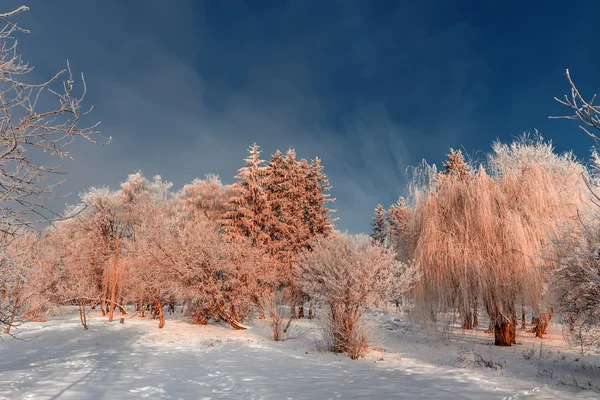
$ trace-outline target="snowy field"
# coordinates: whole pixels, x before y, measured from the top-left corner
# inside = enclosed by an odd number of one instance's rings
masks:
[[[254,321],[246,331],[235,331],[224,325],[197,326],[186,323],[179,315],[167,316],[166,327],[159,331],[156,321],[128,315],[124,324],[109,323],[98,315],[92,313],[89,332],[83,330],[76,315],[68,313],[45,323],[27,323],[14,330],[17,339],[3,335],[0,341],[0,399],[304,399],[433,399],[539,399],[600,398],[600,357],[587,355],[583,357],[565,346],[559,326],[553,325],[540,350],[540,340],[519,331],[521,345],[505,348],[491,346],[492,336],[479,330],[465,335],[458,332],[433,333],[406,322],[406,317],[371,316],[377,327],[378,343],[364,360],[353,361],[342,355],[328,354],[318,350],[315,322],[305,320],[295,326],[296,337],[278,343],[268,340],[268,327],[261,321]]]

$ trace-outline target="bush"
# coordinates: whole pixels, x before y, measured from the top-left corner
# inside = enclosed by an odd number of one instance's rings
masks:
[[[393,251],[374,242],[366,236],[352,236],[335,234],[325,238],[320,238],[312,242],[310,251],[306,250],[297,263],[297,271],[304,292],[315,300],[325,304],[330,310],[324,321],[324,338],[331,351],[348,353],[353,360],[365,356],[368,346],[368,332],[361,320],[364,313],[370,308],[382,302],[388,302],[392,297],[408,290],[418,277],[415,266],[398,262]]]

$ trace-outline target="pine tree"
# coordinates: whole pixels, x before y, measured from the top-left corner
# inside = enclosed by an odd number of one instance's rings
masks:
[[[240,179],[231,187],[234,195],[229,202],[229,210],[223,214],[222,224],[223,230],[229,235],[239,235],[248,237],[254,246],[262,246],[268,244],[269,240],[268,229],[271,219],[271,212],[263,185],[265,174],[264,160],[260,160],[260,147],[254,143],[249,149],[249,156],[245,160],[246,165],[239,170],[235,178]]]
[[[456,177],[460,179],[465,179],[469,178],[473,176],[473,171],[470,165],[464,160],[464,156],[460,150],[455,150],[451,148],[449,153],[447,155],[447,160],[444,164],[445,170],[443,173],[445,175]]]
[[[372,225],[372,231],[371,238],[379,244],[385,244],[388,233],[388,229],[386,219],[385,210],[381,204],[379,204],[375,209]]]
[[[387,214],[388,231],[389,241],[392,247],[396,250],[398,259],[401,261],[408,261],[409,257],[409,228],[410,210],[408,207],[404,198],[400,197],[397,203],[389,207]]]
[[[310,165],[302,164],[302,168],[306,174],[306,194],[304,214],[304,218],[305,222],[308,227],[311,237],[319,235],[327,235],[333,230],[333,220],[329,215],[335,210],[331,210],[326,207],[327,202],[332,202],[336,199],[331,198],[329,193],[326,193],[331,187],[326,176],[323,171],[323,167],[320,160],[317,156]]]
[[[284,281],[291,282],[291,261],[295,254],[306,245],[308,238],[308,231],[303,221],[303,206],[306,195],[305,188],[305,180],[302,175],[302,170],[293,150],[289,150],[285,157],[278,150],[272,157],[266,169],[264,186],[272,218],[268,231],[270,241],[269,246],[269,253],[279,261],[282,268],[281,274]]]

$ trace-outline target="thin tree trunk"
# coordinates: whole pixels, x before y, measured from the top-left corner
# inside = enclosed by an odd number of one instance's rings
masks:
[[[164,319],[162,305],[160,299],[160,297],[157,301],[157,302],[156,306],[158,310],[159,322],[159,329],[162,329],[164,326]]]
[[[118,235],[117,233],[116,244],[114,261],[113,270],[113,278],[111,286],[111,301],[108,321],[111,322],[113,321],[113,316],[115,305],[116,286],[117,280],[117,274],[118,254],[119,250],[120,232]]]
[[[4,332],[5,334],[9,334],[12,326],[13,326],[16,314],[17,311],[19,306],[20,300],[20,294],[19,296],[20,289],[20,285],[21,281],[19,280],[17,281],[16,294],[15,301],[12,309],[9,323],[5,329]]]
[[[299,304],[298,314],[298,318],[304,318],[304,304],[302,303]]]
[[[476,297],[473,303],[473,328],[477,328],[479,326],[478,321],[478,301]]]
[[[463,329],[467,330],[471,330],[473,327],[473,322],[472,315],[470,311],[466,311],[464,314],[463,323]]]
[[[140,317],[144,318],[145,316],[145,306],[143,298],[142,300],[141,298],[139,303],[140,311]]]
[[[83,299],[79,299],[78,302],[79,314],[81,323],[85,330],[88,330],[87,320],[85,306],[85,300]]]

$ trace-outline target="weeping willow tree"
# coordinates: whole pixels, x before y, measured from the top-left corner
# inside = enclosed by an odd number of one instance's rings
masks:
[[[414,257],[421,269],[422,279],[416,291],[416,298],[421,307],[434,315],[448,307],[456,308],[467,322],[482,304],[488,315],[495,335],[495,345],[506,346],[516,343],[517,308],[524,305],[539,313],[543,286],[546,278],[544,247],[551,240],[557,225],[576,221],[578,209],[587,198],[586,187],[581,175],[586,172],[571,153],[559,155],[553,152],[552,143],[544,142],[540,136],[530,137],[525,135],[509,145],[495,142],[487,159],[487,171],[482,165],[476,170],[468,168],[459,152],[451,151],[445,172],[435,174],[435,179],[426,185],[413,185],[413,220],[416,242]]]

